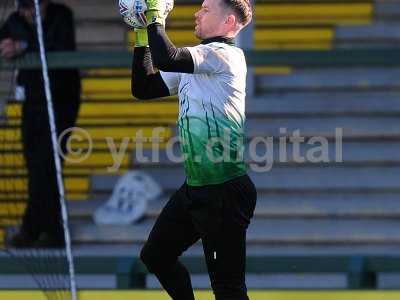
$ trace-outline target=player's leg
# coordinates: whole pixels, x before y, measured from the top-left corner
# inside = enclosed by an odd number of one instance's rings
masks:
[[[247,289],[245,282],[245,270],[246,248],[246,230],[235,227],[231,227],[229,231],[225,231],[224,234],[221,234],[216,247],[212,240],[213,238],[209,236],[203,239],[203,247],[212,288],[214,292],[216,300],[224,300],[228,299],[237,300],[248,300]]]
[[[204,223],[198,226],[203,226],[202,241],[212,287],[217,300],[246,300],[248,299],[245,281],[246,242],[246,232],[254,211],[256,203],[256,191],[254,186],[249,177],[246,175],[223,184],[210,194],[209,219]]]
[[[24,158],[26,162],[28,173],[28,199],[27,204],[22,221],[20,232],[12,238],[11,245],[17,247],[30,247],[38,239],[43,228],[41,220],[47,216],[42,215],[43,207],[41,196],[41,181],[43,176],[42,171],[42,161],[40,160],[42,149],[42,137],[43,127],[47,125],[43,121],[46,111],[38,103],[39,99],[35,98],[28,94],[26,100],[23,104],[21,133],[22,137]]]
[[[36,131],[34,135],[34,139],[35,147],[31,147],[34,151],[33,167],[28,171],[32,173],[29,178],[34,180],[36,192],[35,196],[32,200],[33,205],[32,216],[34,222],[38,224],[40,229],[40,238],[35,242],[35,246],[40,247],[62,247],[64,243],[63,236],[62,224],[60,216],[60,209],[58,187],[52,140],[51,135],[51,131],[47,109],[42,99],[41,105],[37,105],[36,111],[31,113],[35,116],[35,122]],[[48,235],[50,231],[58,234]]]
[[[45,224],[43,229],[44,233],[41,239],[41,245],[64,246],[65,242],[64,232],[61,213],[61,207],[58,190],[57,176],[56,171],[53,151],[52,150],[51,138],[49,135],[48,146],[48,166],[45,170],[47,174],[49,188],[46,192],[50,194],[43,199],[48,199],[46,206],[47,216],[44,220]],[[74,126],[76,121],[79,109],[79,90],[73,88],[69,91],[63,91],[64,93],[57,92],[53,93],[55,119],[56,123],[57,135],[58,137],[66,130]],[[70,135],[68,134],[63,134],[63,138],[58,140],[60,149],[64,155],[68,155],[67,150],[67,142]],[[63,156],[60,157],[62,165],[64,161]]]
[[[192,223],[185,204],[186,200],[186,184],[184,184],[170,199],[162,211],[152,229],[148,239],[141,252],[141,259],[147,267],[150,272],[155,274],[163,287],[174,300],[193,300],[194,296],[190,278],[188,271],[178,260],[179,256],[199,239],[199,235]]]

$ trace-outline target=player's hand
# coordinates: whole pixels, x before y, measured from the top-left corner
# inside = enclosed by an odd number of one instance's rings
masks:
[[[26,47],[23,46],[23,42],[19,41],[15,41],[9,38],[6,38],[0,42],[0,54],[2,58],[10,59],[22,54]]]
[[[155,23],[159,23],[163,25],[165,25],[165,20],[170,12],[173,8],[174,4],[174,0],[146,0],[147,9],[146,13],[147,21],[147,25]]]

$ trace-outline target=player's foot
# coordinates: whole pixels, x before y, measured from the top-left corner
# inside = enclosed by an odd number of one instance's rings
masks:
[[[7,244],[8,244],[9,247],[18,248],[29,248],[33,247],[36,240],[33,236],[21,230],[9,239]]]
[[[64,236],[58,236],[47,233],[42,233],[39,238],[34,244],[35,249],[36,248],[64,248],[65,246]]]

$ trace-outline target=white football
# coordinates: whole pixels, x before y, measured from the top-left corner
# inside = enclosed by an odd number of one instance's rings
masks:
[[[119,10],[125,22],[130,26],[134,28],[146,28],[146,18],[145,14],[147,7],[145,0],[119,0]]]

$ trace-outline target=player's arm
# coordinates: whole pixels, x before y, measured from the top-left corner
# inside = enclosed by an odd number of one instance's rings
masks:
[[[147,46],[147,34],[146,29],[135,29],[136,39],[136,44],[134,49],[134,53],[132,65],[132,73],[131,88],[133,96],[139,99],[151,99],[161,97],[170,96],[170,92],[159,71],[156,71],[154,67],[150,50]]]
[[[9,59],[16,57],[23,54],[26,50],[28,46],[25,31],[22,27],[20,18],[16,12],[15,12],[8,18],[0,28],[0,57]]]
[[[216,47],[205,45],[199,45],[195,47],[189,47],[179,48],[175,47],[168,37],[163,26],[169,11],[164,8],[169,7],[165,3],[171,0],[146,0],[148,8],[146,12],[148,39],[149,44],[154,64],[159,69],[166,72],[190,73],[198,74],[202,73],[213,74],[223,72],[229,69],[229,53],[222,47]]]
[[[6,23],[4,24],[0,27],[0,41],[1,41],[9,37],[9,35],[8,24]]]
[[[18,27],[19,23],[18,20],[19,18],[17,12],[15,12],[11,14],[0,27],[0,41],[5,39],[7,38],[11,38],[16,39],[15,32],[16,30],[17,32],[19,28]],[[16,28],[17,30],[14,29]]]
[[[188,49],[186,48],[177,48],[170,40],[167,35],[165,31],[164,26],[159,23],[153,23],[147,26],[148,34],[149,44],[154,64],[158,69],[167,72],[193,73],[194,69],[194,65],[192,57]]]
[[[76,51],[75,28],[75,24],[74,17],[73,13],[71,9],[65,6],[60,5],[55,13],[57,17],[55,19],[46,41],[46,51]]]
[[[167,2],[167,0],[147,0],[146,3],[148,8],[146,12],[148,39],[154,65],[160,70],[167,72],[189,73],[193,73],[194,67],[193,60],[189,51],[185,48],[179,48],[175,47],[168,37],[164,29],[165,19],[169,12]]]

